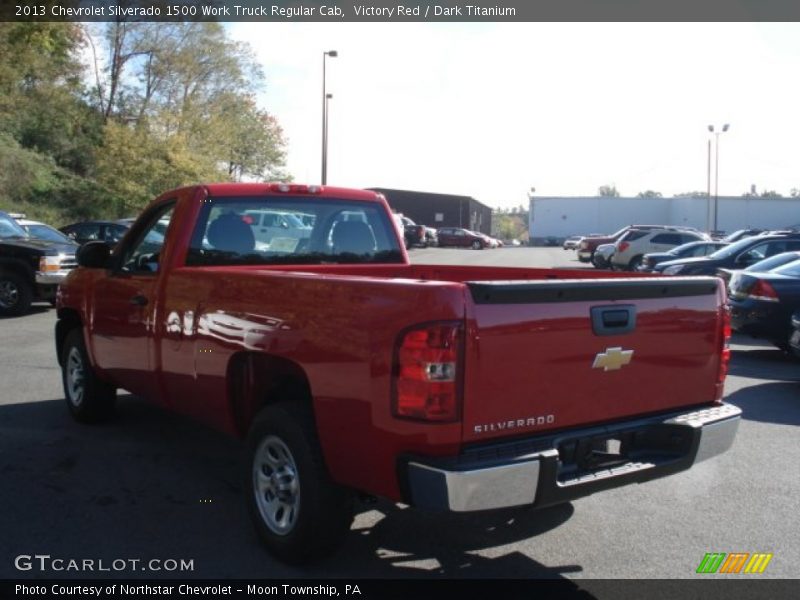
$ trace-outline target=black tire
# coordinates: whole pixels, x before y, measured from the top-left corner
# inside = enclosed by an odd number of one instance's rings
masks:
[[[350,528],[353,518],[353,495],[351,491],[334,483],[327,472],[310,409],[302,400],[271,405],[262,410],[255,420],[247,437],[247,466],[244,474],[247,506],[261,540],[269,551],[281,561],[291,564],[304,564],[331,554],[339,547]],[[261,487],[256,481],[260,478],[264,479]]]
[[[476,240],[474,241],[473,241],[471,245],[472,249],[479,250],[483,249],[483,245],[480,241]]]
[[[114,414],[116,395],[115,387],[97,378],[87,354],[81,328],[75,328],[67,335],[62,348],[62,382],[67,406],[74,419],[83,423],[96,423],[108,420]]]
[[[630,262],[628,264],[628,270],[631,271],[636,271],[639,266],[641,265],[643,258],[641,255],[633,257]]]
[[[7,271],[5,272],[0,272],[0,316],[18,316],[26,314],[29,312],[33,298],[33,289],[29,282],[24,278],[16,273]]]

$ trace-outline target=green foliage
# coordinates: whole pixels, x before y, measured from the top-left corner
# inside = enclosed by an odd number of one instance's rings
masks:
[[[661,192],[650,190],[645,190],[647,191],[639,192],[636,197],[643,198],[661,198],[662,196]]]
[[[614,185],[603,185],[598,188],[598,196],[603,197],[620,197],[620,193]]]
[[[493,212],[492,219],[492,235],[500,239],[507,240],[518,239],[523,241],[528,239],[528,212],[522,206],[511,209],[497,209]]]
[[[684,197],[693,198],[697,198],[701,197],[704,198],[708,197],[708,193],[704,191],[689,191],[691,192],[686,192],[675,194],[674,197],[679,198]]]
[[[257,107],[254,97],[263,75],[248,48],[229,39],[219,23],[146,23],[119,21],[92,26],[69,23],[0,23],[0,206],[57,224],[78,219],[129,216],[164,190],[201,181],[284,178],[285,146],[282,130],[272,115]],[[92,55],[94,82],[83,82],[85,67],[79,57]]]

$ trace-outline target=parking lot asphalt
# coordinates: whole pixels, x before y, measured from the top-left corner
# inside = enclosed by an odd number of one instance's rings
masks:
[[[762,577],[800,577],[800,468],[800,363],[757,341],[736,337],[725,398],[743,409],[744,415],[734,447],[723,455],[669,478],[609,491],[543,511],[516,510],[474,515],[435,515],[390,504],[362,505],[344,547],[333,557],[310,567],[292,568],[275,561],[260,547],[245,511],[240,478],[242,453],[238,442],[184,418],[162,412],[133,397],[121,393],[118,418],[103,426],[81,426],[72,421],[65,408],[53,343],[54,310],[42,304],[31,315],[0,321],[0,578],[55,577],[177,577],[214,578],[354,577],[691,578],[706,552],[766,552],[775,555]],[[556,248],[511,248],[481,251],[433,249],[411,251],[412,262],[431,263],[582,267],[573,253]],[[97,573],[18,571],[14,558],[35,553],[67,559],[193,560],[192,572],[126,570]]]

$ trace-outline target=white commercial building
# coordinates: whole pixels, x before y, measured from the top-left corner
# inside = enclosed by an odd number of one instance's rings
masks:
[[[572,235],[595,233],[611,233],[628,224],[654,224],[688,226],[703,230],[713,229],[713,218],[709,219],[709,214],[713,214],[714,198],[697,197],[647,198],[633,197],[534,197],[530,199],[529,234],[532,242],[537,243],[549,237],[562,238]],[[800,225],[800,198],[722,197],[718,197],[717,229],[729,232],[744,228],[780,229]]]

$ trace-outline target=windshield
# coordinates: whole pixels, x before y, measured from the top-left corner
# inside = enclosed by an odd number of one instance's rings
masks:
[[[57,230],[43,224],[23,225],[32,238],[33,237],[39,239],[56,242],[74,244],[74,241],[69,238]]]
[[[0,214],[0,239],[26,238],[29,237],[25,229],[14,220],[4,214]]]
[[[393,225],[381,205],[330,198],[295,197],[291,198],[266,196],[262,198],[221,198],[205,203],[196,227],[187,259],[188,265],[305,264],[372,263],[400,263],[404,261]],[[261,213],[267,215],[294,216],[296,219],[286,219],[281,227],[265,227],[263,222],[252,217]],[[308,215],[313,215],[313,226],[306,225]]]
[[[687,252],[693,248],[697,246],[706,243],[704,242],[699,242],[695,241],[693,242],[689,242],[676,247],[668,251],[667,254],[676,256],[680,256],[683,252]]]

